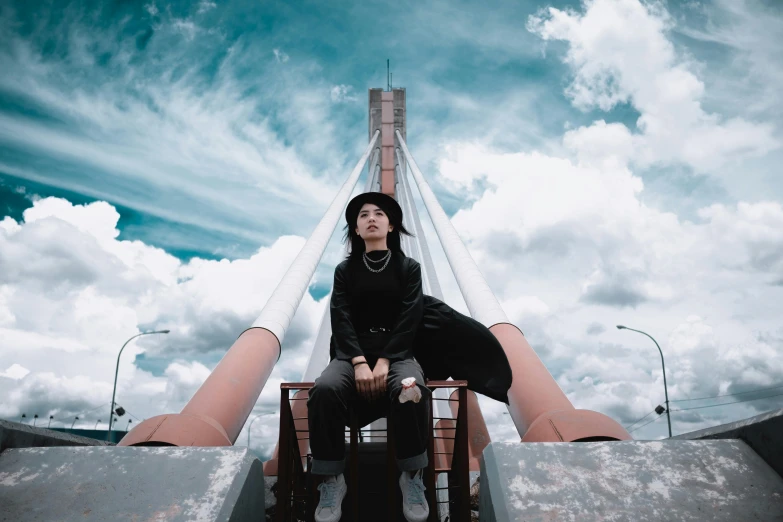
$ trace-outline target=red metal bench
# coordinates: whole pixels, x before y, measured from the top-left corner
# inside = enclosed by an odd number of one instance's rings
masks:
[[[435,522],[439,520],[437,505],[448,502],[451,522],[470,522],[469,464],[467,418],[467,381],[427,381],[426,386],[432,391],[442,388],[458,389],[457,399],[443,399],[432,397],[433,401],[458,401],[458,410],[456,418],[441,419],[433,416],[433,407],[429,415],[430,442],[428,449],[429,466],[425,469],[424,478],[430,510],[429,521]],[[315,383],[281,383],[280,418],[276,518],[278,522],[312,521],[318,500],[317,481],[309,471],[310,454],[302,455],[308,446],[308,436],[306,406],[298,405],[292,408],[292,401],[307,401],[308,393],[298,393],[291,398],[291,390],[309,392]],[[346,479],[348,486],[348,494],[343,504],[343,520],[360,521],[358,493],[359,479],[359,438],[360,428],[356,416],[352,414],[349,428],[350,445]],[[387,489],[387,506],[401,505],[401,497],[397,482],[398,472],[396,463],[392,430],[387,419],[386,437]],[[436,487],[437,474],[446,473],[448,478],[448,486],[441,488]],[[437,492],[444,489],[448,490],[448,501],[437,501]],[[396,513],[396,509],[389,509],[390,521],[398,522],[391,514]],[[446,421],[435,430],[433,423],[440,420]],[[300,412],[298,417],[294,417],[294,411]]]

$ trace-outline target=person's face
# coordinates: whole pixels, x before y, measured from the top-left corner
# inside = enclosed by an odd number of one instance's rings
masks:
[[[390,225],[388,217],[382,209],[375,205],[367,202],[360,210],[357,220],[357,225],[355,231],[361,238],[365,240],[380,239],[385,237],[393,230],[393,226]]]

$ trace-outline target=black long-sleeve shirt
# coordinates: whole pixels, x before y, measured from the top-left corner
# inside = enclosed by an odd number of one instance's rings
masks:
[[[360,334],[379,327],[391,329],[400,312],[402,288],[400,278],[391,259],[388,264],[382,272],[374,273],[367,269],[363,261],[358,263],[352,263],[351,268],[353,282],[350,294],[351,298],[353,315],[352,322],[356,331]],[[378,261],[389,252],[385,251],[372,251],[367,254],[370,259]],[[376,263],[369,262],[370,267],[377,270],[384,265],[380,262]]]
[[[423,300],[420,265],[414,260],[393,252],[389,265],[383,271],[376,273],[369,271],[362,260],[342,262],[336,269],[331,304],[332,340],[331,355],[343,361],[362,355],[386,358],[391,361],[407,359],[413,356],[413,341],[423,313]],[[382,328],[391,329],[385,348],[378,353],[365,354],[359,341],[359,336],[372,328]],[[375,251],[367,254],[372,259],[381,259],[387,251]],[[369,263],[376,270],[384,263]]]

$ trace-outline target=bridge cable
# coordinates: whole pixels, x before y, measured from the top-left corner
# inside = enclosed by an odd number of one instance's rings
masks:
[[[646,418],[653,413],[655,413],[655,410],[653,410],[647,414],[643,417],[630,424],[624,427],[627,430],[632,426],[640,422]]]
[[[741,403],[755,401],[774,397],[783,396],[783,393],[781,393],[752,399],[748,399],[723,403],[704,406],[695,407],[678,409],[673,409],[669,411],[673,412],[685,411],[710,408]]]
[[[668,402],[683,402],[709,399],[723,397],[739,395],[747,394],[756,392],[767,391],[783,388],[783,385],[779,385],[772,387],[766,388],[762,388],[740,392],[711,396],[697,398],[685,399],[681,399],[671,400]]]
[[[649,424],[654,422],[662,417],[660,414],[659,416],[652,419],[646,423],[633,429],[629,430],[629,433],[633,432],[646,426]]]

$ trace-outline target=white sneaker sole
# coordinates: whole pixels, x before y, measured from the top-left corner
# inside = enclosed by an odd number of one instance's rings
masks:
[[[336,505],[338,510],[336,518],[333,516],[329,518],[318,519],[316,514],[315,522],[339,522],[342,517],[342,511],[341,506],[344,499],[347,494],[347,483],[337,494],[337,498]],[[318,506],[316,506],[316,511],[317,513]]]
[[[402,475],[399,481],[398,481],[403,499],[403,514],[405,518],[408,522],[425,522],[429,517],[429,507],[425,496],[425,506],[427,509],[426,513],[421,515],[407,514],[405,508],[405,504],[406,496],[404,492],[404,486],[403,479]]]

